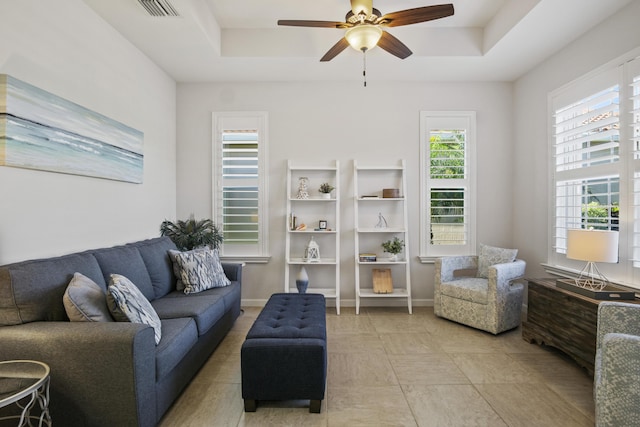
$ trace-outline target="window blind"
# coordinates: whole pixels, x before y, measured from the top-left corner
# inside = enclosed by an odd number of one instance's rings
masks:
[[[258,135],[257,131],[233,130],[227,130],[222,132],[222,212],[224,239],[225,245],[244,243],[257,243],[259,238],[258,220],[259,216],[259,190]]]

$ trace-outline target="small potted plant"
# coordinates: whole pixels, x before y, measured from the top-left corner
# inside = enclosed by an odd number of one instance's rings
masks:
[[[327,199],[331,198],[331,192],[336,188],[327,182],[320,184],[319,192],[322,193],[322,197]]]
[[[395,236],[393,240],[389,240],[381,244],[384,250],[383,251],[391,254],[390,261],[398,261],[398,254],[402,252],[405,244],[404,240],[399,239],[399,238]]]
[[[209,219],[195,220],[193,213],[188,220],[179,220],[174,222],[167,220],[163,221],[160,227],[161,236],[168,236],[182,252],[200,247],[208,246],[212,249],[217,249],[223,240],[223,235],[213,221]]]

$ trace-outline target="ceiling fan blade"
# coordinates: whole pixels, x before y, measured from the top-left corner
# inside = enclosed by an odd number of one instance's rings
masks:
[[[320,60],[322,62],[330,61],[332,59],[340,53],[349,46],[347,39],[343,37],[343,38],[338,41]]]
[[[454,14],[454,9],[453,4],[441,4],[404,10],[391,13],[385,15],[380,18],[377,23],[383,25],[390,27],[408,25],[443,18]]]
[[[401,59],[404,59],[412,54],[412,52],[407,46],[394,36],[384,30],[377,46]]]
[[[277,25],[288,26],[310,27],[333,28],[348,28],[352,26],[352,25],[345,22],[319,21],[309,20],[278,20]]]

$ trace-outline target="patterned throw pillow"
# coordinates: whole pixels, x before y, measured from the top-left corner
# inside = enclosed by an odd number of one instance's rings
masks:
[[[118,321],[128,321],[134,323],[141,323],[153,327],[155,335],[155,342],[157,346],[160,341],[161,337],[161,322],[156,312],[150,303],[138,288],[128,279],[124,276],[117,274],[111,274],[108,290],[107,300],[109,308],[114,318]]]
[[[168,251],[173,267],[173,271],[174,275],[177,279],[176,284],[176,290],[180,291],[184,291],[184,284],[181,279],[180,266],[176,260],[177,256],[183,252],[176,250],[171,249]],[[210,249],[207,247],[197,248],[193,249],[193,251],[205,251]]]
[[[228,286],[230,282],[226,276],[220,261],[217,249],[197,250],[199,249],[176,254],[175,261],[179,269],[179,277],[184,286],[184,293],[187,294],[200,292],[211,288]]]
[[[76,272],[67,287],[63,296],[63,304],[68,317],[73,322],[90,322],[113,321],[107,305],[105,292],[94,281],[80,273]]]
[[[478,264],[477,277],[488,278],[488,268],[493,265],[512,262],[516,259],[518,249],[506,249],[480,244],[480,253],[478,259]]]

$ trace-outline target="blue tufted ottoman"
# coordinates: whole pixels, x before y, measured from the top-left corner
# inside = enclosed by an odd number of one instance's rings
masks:
[[[247,334],[241,350],[242,394],[246,412],[255,412],[258,400],[310,400],[310,412],[319,413],[321,409],[321,402],[324,398],[327,371],[326,330],[326,308],[324,295],[318,294],[281,293],[272,295]]]

